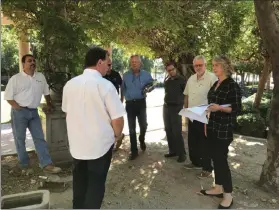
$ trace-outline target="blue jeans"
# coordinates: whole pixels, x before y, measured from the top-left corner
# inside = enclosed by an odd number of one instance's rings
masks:
[[[52,161],[48,151],[47,144],[46,140],[44,138],[44,134],[42,128],[41,122],[38,114],[38,110],[36,109],[21,108],[20,110],[11,109],[11,113],[12,127],[17,152],[20,165],[23,167],[27,167],[29,164],[29,157],[26,148],[25,140],[26,138],[26,129],[28,128],[32,136],[36,151],[39,159],[40,165],[42,168],[52,163]]]

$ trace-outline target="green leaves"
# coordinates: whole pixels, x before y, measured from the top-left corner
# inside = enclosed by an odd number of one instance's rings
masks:
[[[48,61],[53,60],[54,65],[44,65],[51,69],[67,69],[74,72],[81,66],[76,64],[81,62],[86,45],[90,45],[93,41],[106,46],[113,42],[124,48],[127,53],[138,53],[150,57],[161,57],[165,59],[176,59],[186,53],[199,54],[204,54],[209,58],[217,54],[228,54],[235,59],[244,59],[252,52],[257,53],[258,45],[258,36],[252,33],[255,27],[255,20],[252,2],[238,1],[197,1],[187,0],[169,1],[165,0],[159,1],[149,0],[143,1],[139,0],[77,1],[63,0],[59,1],[49,0],[6,0],[3,4],[3,11],[7,14],[13,14],[18,30],[27,29],[37,31],[37,35],[32,37],[32,40],[37,40],[35,44],[39,50],[40,57],[48,56]]]

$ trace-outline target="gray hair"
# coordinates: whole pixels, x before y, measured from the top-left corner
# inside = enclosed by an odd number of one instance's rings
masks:
[[[195,58],[193,60],[193,62],[197,60],[201,60],[205,63],[203,64],[206,64],[206,60],[204,56],[200,55],[199,55],[195,56]]]
[[[130,58],[130,60],[135,57],[137,57],[142,64],[142,61],[140,55],[134,54],[136,55],[131,55]]]

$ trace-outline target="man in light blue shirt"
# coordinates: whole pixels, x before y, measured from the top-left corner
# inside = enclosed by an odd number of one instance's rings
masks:
[[[127,72],[123,75],[123,80],[122,87],[126,102],[126,108],[128,121],[130,138],[131,148],[131,153],[128,158],[133,161],[138,155],[137,141],[136,130],[136,117],[138,119],[140,130],[139,140],[142,151],[146,151],[145,136],[147,128],[146,102],[146,95],[144,89],[149,85],[153,83],[153,80],[149,72],[145,71],[141,69],[141,63],[142,65],[141,59],[139,55],[133,55],[130,59],[131,70]]]

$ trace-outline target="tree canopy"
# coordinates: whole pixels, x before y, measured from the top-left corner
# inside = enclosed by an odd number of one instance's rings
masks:
[[[257,39],[250,33],[253,29],[255,20],[252,2],[210,1],[151,1],[128,0],[118,1],[74,1],[64,0],[58,1],[40,0],[36,1],[28,0],[4,0],[3,5],[3,12],[15,21],[18,32],[26,28],[31,35],[32,41],[37,42],[37,52],[44,61],[45,68],[62,70],[62,66],[72,72],[76,71],[74,67],[81,62],[80,57],[90,42],[107,46],[113,42],[124,48],[129,53],[136,53],[153,58],[171,59],[176,60],[190,53],[194,55],[202,53],[209,58],[217,54],[230,54],[238,59],[244,59],[249,56],[249,52],[255,52],[257,47]]]

